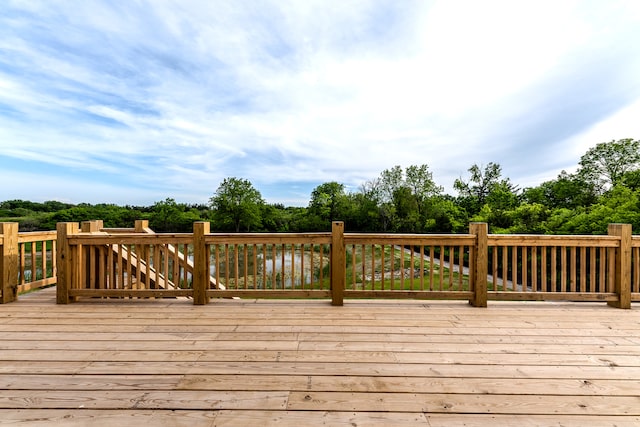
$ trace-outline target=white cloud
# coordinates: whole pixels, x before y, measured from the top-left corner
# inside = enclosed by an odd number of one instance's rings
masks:
[[[243,176],[259,186],[282,184],[281,200],[300,198],[296,185],[336,180],[353,187],[395,165],[429,164],[438,183],[447,187],[473,163],[516,162],[530,154],[532,141],[548,152],[548,164],[540,157],[526,165],[504,164],[513,181],[532,181],[574,161],[589,145],[623,136],[638,138],[640,127],[623,108],[640,100],[640,59],[637,2],[527,1],[483,1],[387,2],[361,0],[334,2],[293,0],[268,2],[205,1],[116,3],[102,2],[51,5],[47,3],[13,4],[0,24],[0,86],[0,155],[35,160],[90,173],[95,170],[127,177],[124,186],[163,189],[171,196],[189,193],[206,200],[224,176]],[[605,73],[605,61],[617,72]]]
[[[580,134],[573,136],[567,140],[565,142],[577,160],[589,149],[599,143],[628,138],[636,139],[640,139],[640,129],[639,125],[640,111],[640,99],[618,111],[606,119],[593,125]]]

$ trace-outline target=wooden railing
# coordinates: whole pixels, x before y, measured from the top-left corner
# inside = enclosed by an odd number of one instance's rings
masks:
[[[44,271],[57,266],[58,302],[66,303],[80,297],[191,297],[195,304],[206,304],[211,298],[230,297],[331,298],[332,304],[342,306],[344,298],[464,299],[476,306],[487,306],[487,300],[548,300],[605,301],[615,307],[629,308],[632,301],[640,301],[640,236],[632,237],[630,225],[612,224],[605,236],[487,235],[487,224],[472,223],[468,234],[446,235],[372,234],[345,233],[343,223],[336,222],[330,233],[227,234],[211,233],[208,222],[194,223],[194,233],[174,234],[154,234],[146,221],[138,221],[132,229],[105,229],[100,220],[81,224],[63,223],[58,225],[57,242],[52,241],[54,233],[25,233],[16,238],[12,226],[5,225],[0,240],[3,250],[12,259],[13,240],[21,240],[17,250],[19,286],[33,287],[55,282],[54,277],[33,275],[34,261],[47,263],[34,268]],[[12,269],[11,262],[2,262],[3,279]],[[4,279],[3,295],[11,295],[12,289]],[[28,285],[30,275],[35,278],[33,285]]]
[[[632,256],[632,246],[637,243],[640,248],[640,241],[632,238],[630,225],[622,224],[610,224],[608,236],[536,236],[492,235],[488,237],[488,265],[491,283],[488,293],[488,298],[498,300],[563,300],[586,301],[606,301],[612,306],[630,308],[630,301],[640,301],[638,273],[639,253],[635,248]],[[634,275],[631,266],[635,264]]]
[[[31,232],[19,233],[18,237],[19,249],[19,278],[18,293],[21,293],[56,284],[57,279],[56,250],[56,245],[57,233],[54,231],[45,231],[41,232]]]
[[[474,261],[476,237],[472,235],[387,235],[345,234],[346,251],[350,260],[346,269],[346,286],[344,292],[345,297],[372,298],[390,298],[405,297],[431,299],[471,299],[474,294],[474,281],[468,266],[469,260]]]
[[[56,239],[57,233],[54,231],[18,233],[18,223],[0,223],[0,285],[0,301],[4,303],[15,301],[18,294],[55,284],[57,279],[56,256]]]
[[[204,280],[196,276],[194,282],[194,289],[205,289],[204,296],[194,295],[195,301],[201,303],[211,297],[245,297],[326,298],[331,296],[331,233],[309,233],[291,234],[287,233],[267,234],[208,234],[208,223],[200,223],[196,225],[195,236],[194,257],[195,265],[199,265],[201,260],[208,266],[201,274]],[[207,272],[211,274],[212,280],[207,280]]]
[[[136,224],[136,230],[107,230],[96,222],[83,224],[82,229],[72,223],[59,224],[58,233],[60,266],[58,301],[65,302],[80,297],[169,297],[184,296],[191,297],[199,303],[213,295],[217,297],[330,297],[330,277],[325,271],[329,264],[330,233],[289,235],[285,234],[209,234],[208,223],[195,223],[193,234],[152,234],[144,220]]]
[[[148,228],[148,221],[137,221],[133,229],[105,229],[100,221],[83,222],[81,228],[75,223],[60,223],[57,228],[59,273],[58,278],[58,302],[67,302],[81,296],[96,297],[167,297],[192,296],[193,263],[188,259],[193,241],[193,234],[156,234]]]

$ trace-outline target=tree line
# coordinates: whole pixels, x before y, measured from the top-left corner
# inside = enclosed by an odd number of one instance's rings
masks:
[[[169,198],[149,206],[121,206],[113,204],[71,204],[54,201],[41,203],[19,200],[0,201],[0,221],[18,221],[22,231],[51,230],[60,222],[102,219],[107,227],[131,227],[136,219],[148,219],[152,228],[159,232],[190,232],[194,221],[212,221],[212,231],[229,232],[287,232],[328,231],[335,220],[344,221],[347,231],[403,233],[464,233],[472,221],[488,222],[491,233],[606,234],[608,223],[631,223],[635,230],[640,230],[640,140],[623,139],[598,144],[583,155],[575,173],[562,172],[554,179],[533,187],[521,189],[502,173],[501,165],[493,162],[483,165],[474,164],[468,170],[468,175],[457,179],[453,184],[456,195],[445,194],[442,187],[436,184],[427,165],[395,166],[381,172],[379,176],[363,183],[357,191],[347,191],[345,185],[336,181],[320,184],[311,192],[308,207],[286,207],[281,204],[266,203],[261,194],[248,179],[233,177],[225,178],[207,204],[183,204]]]

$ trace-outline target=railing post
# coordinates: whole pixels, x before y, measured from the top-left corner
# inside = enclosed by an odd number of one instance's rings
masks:
[[[204,305],[208,303],[209,299],[207,295],[207,291],[209,283],[209,254],[207,250],[207,246],[205,240],[205,235],[210,233],[210,223],[204,221],[194,222],[194,250],[193,285],[193,299],[195,305]]]
[[[85,221],[81,222],[81,224],[80,228],[81,232],[91,233],[95,233],[100,231],[104,227],[103,222],[103,220],[93,220],[89,221]]]
[[[0,299],[0,303],[9,303],[16,300],[19,281],[19,261],[18,238],[19,223],[0,223],[0,235],[3,235],[4,242],[0,247],[0,286],[2,286]]]
[[[620,237],[620,244],[615,250],[615,272],[612,276],[614,277],[614,286],[615,292],[618,296],[618,300],[608,302],[608,305],[618,308],[631,309],[631,289],[632,239],[632,226],[629,224],[609,224],[608,230],[608,234],[612,236],[616,236]]]
[[[344,222],[332,222],[332,235],[331,260],[331,281],[332,303],[333,306],[342,306],[345,286],[346,274],[346,249],[344,241]]]
[[[57,224],[57,262],[57,282],[56,291],[58,304],[68,304],[70,301],[69,292],[73,282],[73,272],[75,267],[73,263],[71,248],[68,242],[68,238],[79,231],[79,223],[67,222]]]
[[[470,224],[470,234],[476,235],[476,242],[473,253],[473,257],[470,257],[470,284],[473,283],[473,296],[469,303],[476,307],[487,307],[487,285],[488,263],[488,244],[487,240],[488,234],[488,223],[483,223],[475,222]]]
[[[135,223],[134,229],[136,233],[152,233],[152,231],[149,227],[149,221],[147,220],[136,220]]]

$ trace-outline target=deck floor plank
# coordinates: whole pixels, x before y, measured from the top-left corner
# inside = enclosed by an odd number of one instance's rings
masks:
[[[599,303],[490,302],[487,309],[474,308],[460,302],[347,300],[344,307],[331,307],[326,300],[218,300],[198,308],[187,299],[108,300],[84,299],[70,305],[55,305],[55,290],[49,289],[22,296],[18,302],[0,307],[0,423],[35,426],[53,425],[194,426],[279,425],[392,426],[529,426],[640,425],[640,307],[620,311]]]

